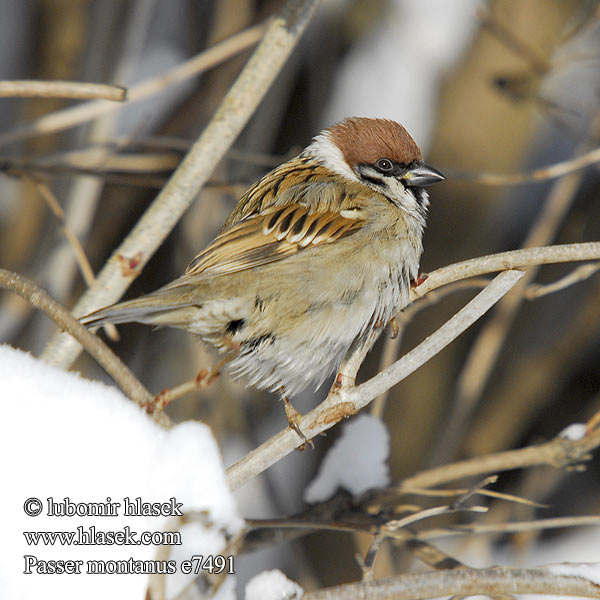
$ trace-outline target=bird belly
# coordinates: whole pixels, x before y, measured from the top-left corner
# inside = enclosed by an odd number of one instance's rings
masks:
[[[273,302],[279,302],[277,313],[286,321],[266,328],[269,318],[269,304],[265,306],[260,318],[261,332],[255,330],[250,337],[242,329],[238,337],[240,351],[230,364],[229,370],[235,376],[244,376],[249,384],[257,388],[275,391],[283,389],[292,397],[311,384],[317,388],[337,369],[352,344],[357,340],[364,339],[374,329],[384,327],[399,308],[405,304],[408,295],[409,277],[397,263],[378,264],[360,273],[342,273],[344,283],[339,294],[325,293],[318,281],[306,282],[289,306],[281,306],[289,301],[281,296]],[[248,320],[248,330],[252,331],[252,320]]]

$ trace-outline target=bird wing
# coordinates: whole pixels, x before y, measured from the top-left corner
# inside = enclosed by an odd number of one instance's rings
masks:
[[[363,226],[365,221],[350,211],[341,211],[351,216],[345,216],[339,211],[315,211],[302,204],[297,203],[282,207],[273,207],[259,215],[253,214],[231,227],[223,231],[208,247],[195,257],[186,270],[185,276],[211,277],[234,273],[275,262],[300,252],[305,249],[336,241],[357,231]]]

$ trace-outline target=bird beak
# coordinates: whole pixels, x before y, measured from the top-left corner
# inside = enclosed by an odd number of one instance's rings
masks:
[[[419,162],[412,167],[404,174],[402,178],[408,186],[427,186],[444,180],[445,178],[440,172],[425,163]]]

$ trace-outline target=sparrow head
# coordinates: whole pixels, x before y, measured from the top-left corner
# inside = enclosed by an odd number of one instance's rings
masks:
[[[404,127],[392,120],[355,117],[346,119],[325,130],[315,138],[307,149],[319,162],[339,175],[365,184],[382,194],[392,202],[410,213],[416,211],[421,214],[425,212],[428,202],[428,197],[423,187],[443,180],[445,176],[423,162],[420,149]]]

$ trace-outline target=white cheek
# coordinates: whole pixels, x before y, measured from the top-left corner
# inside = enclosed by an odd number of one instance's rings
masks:
[[[401,207],[410,214],[416,212],[420,212],[420,206],[413,192],[406,188],[400,181],[390,178],[387,182],[388,188]]]
[[[323,132],[314,138],[313,142],[304,151],[313,156],[323,165],[340,175],[353,181],[360,181],[356,175],[345,160],[342,153],[335,143],[331,139],[329,132]]]

